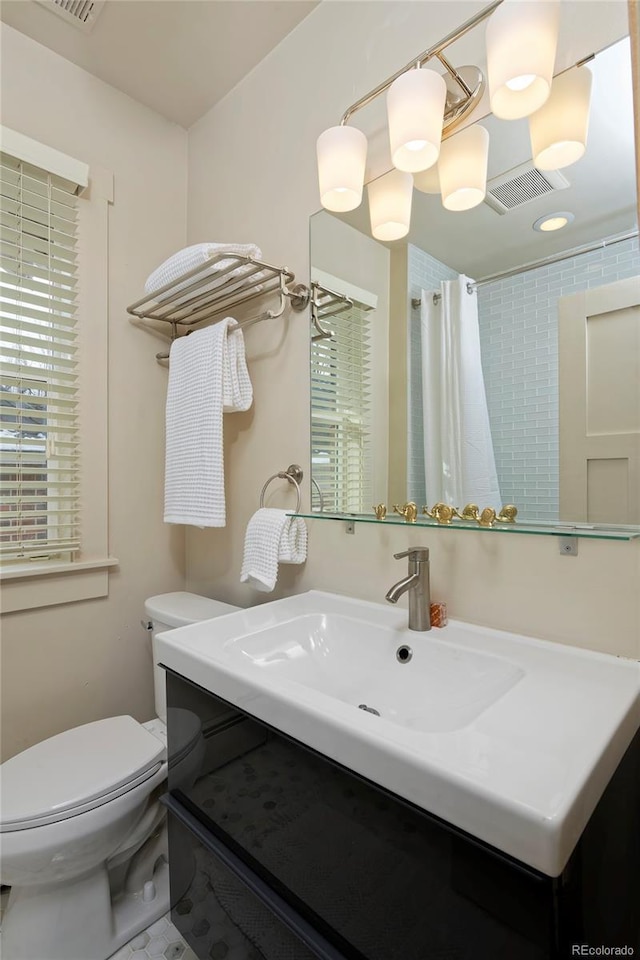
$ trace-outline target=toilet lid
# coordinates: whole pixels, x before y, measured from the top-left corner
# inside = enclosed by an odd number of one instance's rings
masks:
[[[145,600],[145,612],[147,617],[169,627],[178,627],[218,617],[230,613],[238,611],[239,607],[220,601],[182,591],[178,591],[154,596]]]
[[[119,795],[148,778],[159,769],[163,753],[161,742],[130,716],[120,716],[97,721],[71,729],[33,746],[2,764],[0,768],[0,830],[15,830],[61,820],[97,805],[109,795]]]

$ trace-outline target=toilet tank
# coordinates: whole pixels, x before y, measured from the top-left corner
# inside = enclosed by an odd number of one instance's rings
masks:
[[[156,638],[157,633],[238,611],[239,607],[219,601],[182,591],[178,591],[154,596],[145,601],[145,615],[152,632],[152,642],[154,673],[154,687],[156,716],[166,722],[166,698],[164,670],[158,665]]]

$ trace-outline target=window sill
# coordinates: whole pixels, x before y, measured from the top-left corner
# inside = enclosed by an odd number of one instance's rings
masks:
[[[0,579],[3,583],[2,594],[2,613],[9,613],[108,596],[108,568],[117,566],[120,562],[115,558],[102,558],[98,559],[73,562],[39,562],[21,564],[3,568],[0,572]]]
[[[89,570],[94,570],[117,566],[120,561],[115,558],[104,558],[95,560],[74,562],[70,561],[52,562],[44,561],[20,564],[16,564],[0,569],[0,581],[15,580],[34,577],[53,575],[79,573]]]

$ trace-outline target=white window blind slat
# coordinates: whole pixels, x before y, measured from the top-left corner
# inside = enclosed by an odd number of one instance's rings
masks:
[[[77,292],[75,288],[75,283],[68,274],[60,273],[56,274],[52,267],[51,262],[47,264],[28,261],[23,250],[21,259],[10,258],[6,256],[0,257],[0,281],[5,289],[7,299],[11,301],[11,291],[20,286],[26,274],[33,279],[33,291],[29,294],[34,297],[34,305],[42,306],[38,296],[49,296],[56,297],[63,302],[75,302]],[[2,244],[2,248],[6,254],[8,244]],[[49,312],[47,319],[53,319]],[[39,318],[43,316],[41,311]]]
[[[40,539],[34,534],[33,539],[24,538],[23,543],[18,547],[9,547],[2,552],[3,560],[20,560],[36,558],[47,559],[77,552],[77,538],[70,538],[66,540],[49,538],[44,537]]]
[[[313,475],[322,490],[324,509],[330,512],[363,512],[369,509],[371,501],[371,451],[372,429],[371,396],[371,325],[374,313],[355,304],[351,309],[331,318],[330,326],[334,334],[331,340],[311,341],[311,430]]]
[[[68,407],[76,404],[77,385],[65,383],[48,383],[47,398],[47,404],[38,404],[38,395],[36,391],[41,390],[43,381],[30,376],[23,370],[19,377],[20,389],[33,391],[31,405],[38,409],[47,409],[51,402],[60,403]],[[0,386],[0,392],[6,391],[14,378],[6,370],[1,373],[2,384]],[[19,408],[20,404],[17,399],[16,404]]]
[[[3,212],[6,224],[14,229],[18,229],[18,221],[24,221],[24,229],[29,233],[33,227],[38,236],[46,238],[49,228],[75,239],[75,218],[69,217],[70,208],[54,202],[49,198],[40,196],[36,194],[29,194],[17,187],[9,190],[1,189],[0,194],[2,196]],[[17,200],[9,194],[18,194]]]
[[[41,502],[41,497],[34,493],[35,494],[27,494],[17,497],[7,496],[3,498],[3,504],[6,505],[7,512],[10,512],[16,504],[25,503],[29,509]],[[57,499],[61,501],[64,500],[66,501],[74,499],[74,494],[70,493],[62,493],[58,495]]]
[[[33,279],[35,303],[39,303],[38,296],[47,296],[56,297],[64,302],[74,302],[76,298],[76,291],[65,276],[53,277],[50,268],[38,268],[29,263],[28,272]],[[1,271],[0,279],[9,299],[11,290],[19,286],[27,268],[24,262],[19,263],[3,256],[0,262]]]
[[[77,365],[75,341],[63,341],[58,344],[52,336],[35,338],[31,336],[20,336],[19,330],[14,333],[6,335],[6,351],[3,358],[6,362],[5,374],[10,375],[15,366],[32,369],[38,366],[48,367],[59,364],[70,370]]]
[[[69,557],[79,551],[79,430],[77,374],[76,300],[75,287],[77,282],[76,239],[77,200],[74,185],[3,153],[0,157],[0,212],[2,220],[0,270],[0,351],[3,359],[0,374],[0,558],[17,561],[32,558]]]
[[[45,248],[45,252],[41,253],[38,249],[30,249],[25,243],[21,248],[15,240],[19,238],[16,231],[0,230],[0,235],[4,256],[9,257],[22,264],[42,266],[46,271],[45,276],[48,280],[49,276],[65,278],[57,281],[62,283],[72,276],[73,262],[64,257],[57,258],[52,249]]]
[[[3,297],[4,303],[3,316],[7,319],[12,318],[12,327],[17,328],[20,322],[23,318],[30,320],[40,321],[46,317],[42,310],[35,307],[31,307],[25,303],[20,306],[19,313],[15,309],[15,303]],[[55,322],[49,324],[49,330],[55,329],[59,325],[65,323],[72,327],[74,320],[75,309],[71,308],[57,313],[55,317]]]
[[[63,200],[64,196],[61,192],[52,190],[48,195],[46,189],[41,192],[30,191],[19,180],[14,183],[0,182],[0,194],[11,202],[6,205],[6,209],[15,213],[21,204],[27,205],[31,208],[37,209],[46,214],[49,208],[54,217],[59,217],[71,223],[77,223],[77,213],[75,204],[70,206]],[[46,218],[43,222],[47,222]]]
[[[75,250],[71,247],[66,247],[55,243],[52,236],[43,238],[2,224],[0,228],[0,238],[3,244],[13,245],[20,249],[25,262],[29,262],[30,256],[35,255],[46,258],[50,256],[52,269],[59,269],[63,272],[74,273]],[[0,214],[0,224],[2,219]]]
[[[52,342],[52,338],[48,335],[44,340],[41,332],[42,328],[39,326],[31,326],[24,323],[20,323],[20,327],[13,333],[6,333],[7,342],[13,343],[17,343],[23,340],[26,345],[33,349],[40,349],[47,346]],[[75,336],[73,331],[52,325],[58,346],[58,351],[67,353],[69,349],[74,347],[75,343]]]
[[[0,480],[0,490],[8,496],[20,500],[23,496],[28,497],[47,496],[49,489],[55,493],[55,497],[51,493],[51,499],[58,503],[60,499],[59,494],[78,490],[79,481],[70,481],[66,476],[64,480],[45,480],[45,486],[41,482],[39,486],[35,481],[30,486],[26,479],[22,487],[18,487],[15,480]],[[33,491],[44,489],[46,487],[45,494],[34,493]]]
[[[51,262],[47,262],[47,257],[41,256],[39,264],[36,259],[41,255],[34,255],[28,262],[29,273],[36,279],[40,279],[46,284],[53,282],[58,285],[58,289],[70,294],[74,293],[77,284],[75,279],[61,271],[57,273],[53,270]],[[25,257],[20,258],[16,255],[20,252],[15,246],[10,249],[10,245],[5,243],[2,257],[0,257],[0,267],[2,271],[1,275],[4,282],[10,285],[23,276],[27,261]]]
[[[70,384],[77,379],[76,374],[69,370],[64,370],[65,364],[56,364],[56,358],[52,356],[52,363],[38,363],[35,359],[30,362],[28,354],[26,352],[20,361],[13,364],[6,363],[3,373],[8,372],[13,376],[20,376],[21,372],[28,373],[29,377],[37,377],[41,383],[46,382],[51,376],[53,367],[56,367],[55,371],[56,381],[60,384],[66,382]],[[3,351],[8,360],[10,360],[11,349],[3,344]]]

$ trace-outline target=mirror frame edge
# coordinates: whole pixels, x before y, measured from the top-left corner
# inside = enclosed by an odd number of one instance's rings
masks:
[[[639,219],[640,221],[640,17],[638,0],[628,0],[628,17],[631,48],[634,112],[636,173],[637,187],[637,202]]]

